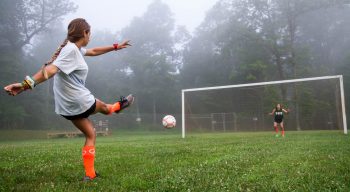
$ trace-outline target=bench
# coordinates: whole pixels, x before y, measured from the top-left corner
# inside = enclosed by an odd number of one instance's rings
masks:
[[[96,136],[106,136],[111,135],[111,131],[109,131],[108,124],[108,120],[101,121],[103,120],[97,121],[93,120],[93,122],[95,129]],[[57,132],[47,133],[47,138],[70,138],[79,137],[83,137],[84,135],[82,132],[78,131],[66,131],[62,132]]]
[[[81,132],[55,132],[53,133],[47,133],[47,137],[48,139],[53,138],[69,138],[82,137],[85,135]],[[106,136],[111,135],[111,132],[109,131],[96,131],[96,136]]]

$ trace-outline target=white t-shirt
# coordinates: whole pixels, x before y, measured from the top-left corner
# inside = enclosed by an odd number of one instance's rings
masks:
[[[94,104],[95,100],[94,96],[91,93],[85,86],[85,83],[88,72],[88,67],[83,57],[87,50],[83,48],[79,49],[75,44],[68,41],[67,45],[63,47],[59,55],[53,64],[59,68],[59,72],[54,76],[54,83],[53,87],[55,99],[55,112],[60,115],[71,116],[80,114],[86,111]]]

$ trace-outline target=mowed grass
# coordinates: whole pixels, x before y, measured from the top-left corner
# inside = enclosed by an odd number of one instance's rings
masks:
[[[139,134],[135,133],[129,134],[115,132],[113,137],[97,137],[95,167],[102,176],[92,182],[84,183],[80,181],[84,174],[81,157],[81,147],[85,139],[81,138],[69,139],[54,139],[19,141],[6,141],[0,142],[0,191],[203,191],[346,191],[350,191],[350,137],[339,132],[323,131],[311,132],[287,132],[286,138],[275,138],[272,132],[244,133],[193,134],[182,140],[178,134],[163,134],[155,133]]]

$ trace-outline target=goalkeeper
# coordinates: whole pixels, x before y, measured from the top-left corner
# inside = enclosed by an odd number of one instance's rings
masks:
[[[280,136],[278,134],[279,130],[278,125],[280,125],[282,134],[282,138],[283,137],[285,136],[284,123],[283,124],[284,113],[288,114],[289,112],[289,110],[283,108],[281,104],[277,104],[276,106],[269,115],[273,115],[274,117],[274,123],[273,125],[276,132],[276,136],[275,134],[276,137]]]

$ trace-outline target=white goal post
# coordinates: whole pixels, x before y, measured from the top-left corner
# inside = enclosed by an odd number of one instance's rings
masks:
[[[187,92],[204,91],[222,89],[234,88],[243,87],[250,87],[262,85],[266,85],[283,84],[300,82],[311,81],[321,80],[334,79],[339,79],[340,91],[341,106],[344,132],[344,134],[347,134],[347,122],[346,117],[345,102],[344,89],[343,80],[343,76],[341,75],[337,75],[333,76],[325,76],[308,78],[292,79],[288,80],[272,81],[265,82],[251,83],[245,84],[229,85],[223,86],[205,87],[201,88],[183,89],[182,92],[182,138],[185,138],[186,127],[185,126],[185,93]]]

